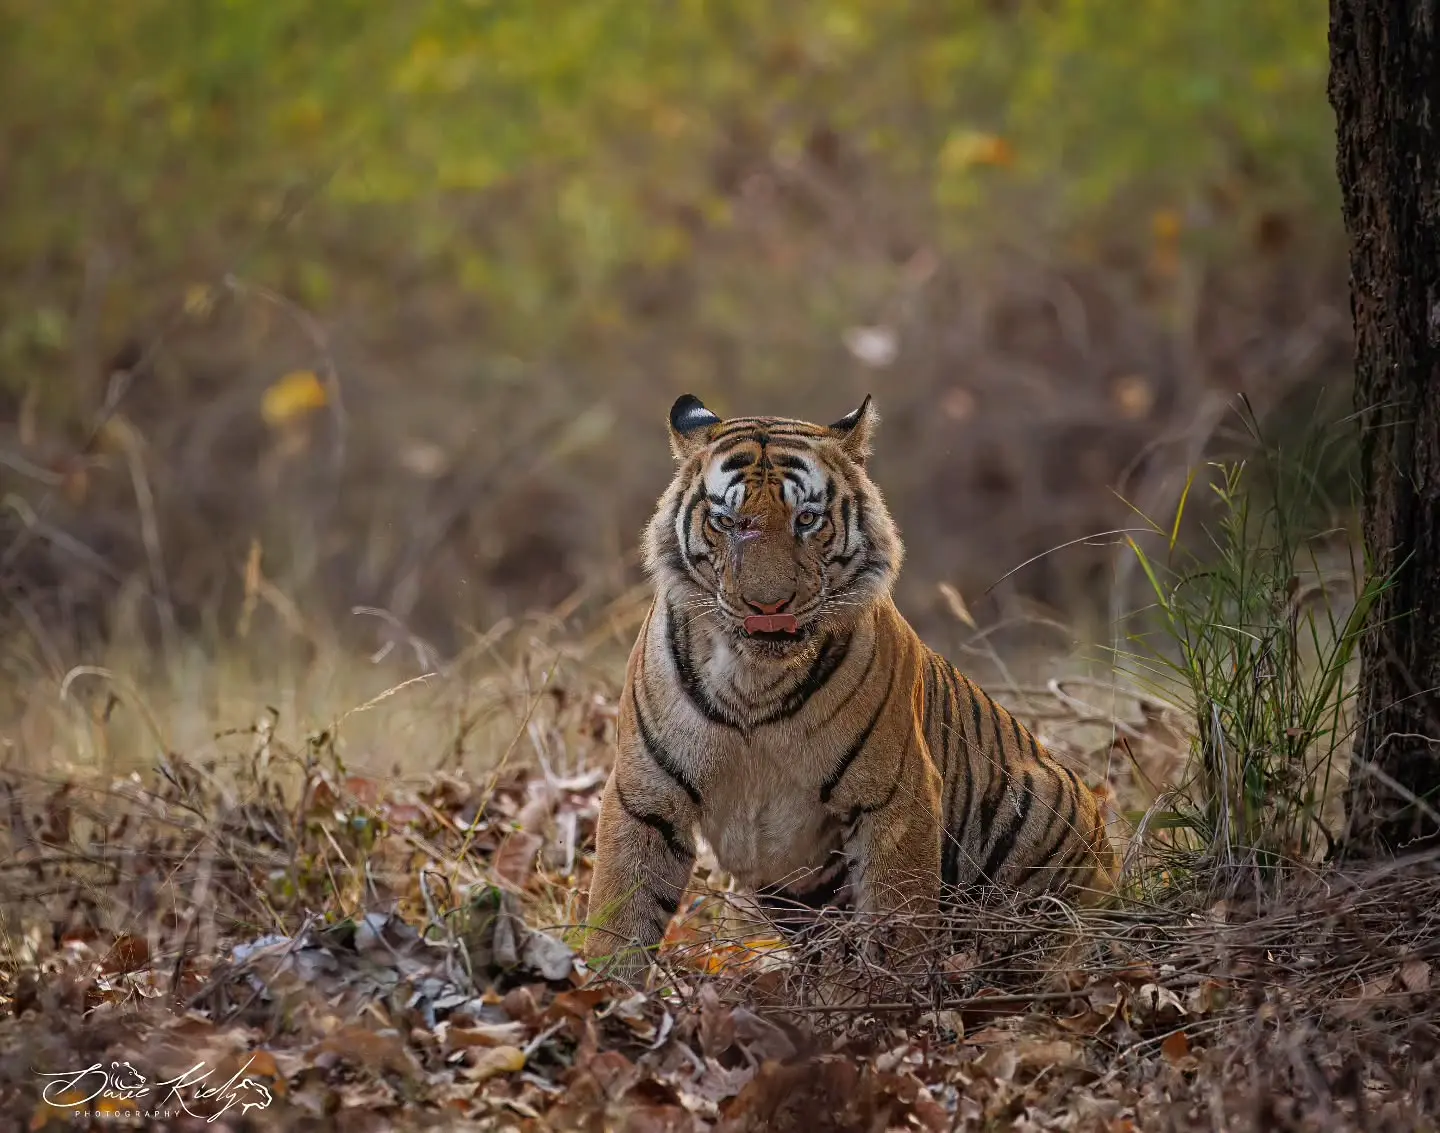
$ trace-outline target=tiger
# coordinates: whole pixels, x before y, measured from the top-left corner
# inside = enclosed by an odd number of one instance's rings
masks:
[[[688,393],[669,410],[669,440],[678,468],[643,534],[644,562],[655,592],[630,655],[617,716],[615,759],[600,800],[583,952],[591,969],[632,984],[643,978],[688,886],[701,834],[721,867],[741,888],[807,909],[848,909],[889,926],[892,955],[926,946],[924,922],[941,911],[941,892],[1061,892],[1080,905],[1104,903],[1115,893],[1118,868],[1098,797],[1075,772],[1053,758],[1024,725],[919,638],[891,598],[904,553],[900,534],[866,468],[879,418],[871,397],[829,427],[775,416],[721,419]]]

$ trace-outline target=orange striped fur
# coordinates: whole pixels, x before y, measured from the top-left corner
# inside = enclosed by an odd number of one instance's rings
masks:
[[[586,954],[610,974],[633,980],[644,972],[686,889],[701,832],[724,869],[763,897],[816,907],[833,904],[883,916],[935,912],[943,886],[1062,890],[1086,904],[1113,893],[1116,864],[1097,799],[1073,772],[1055,761],[1024,726],[919,639],[890,599],[903,552],[898,532],[864,467],[877,418],[870,401],[831,427],[778,418],[720,420],[687,394],[671,410],[671,443],[680,467],[647,530],[646,553],[657,594],[630,657],[620,713],[616,762],[602,798]],[[794,616],[796,633],[747,634],[744,618],[777,611]]]

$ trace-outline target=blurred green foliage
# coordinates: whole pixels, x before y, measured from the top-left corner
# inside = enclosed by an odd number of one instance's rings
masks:
[[[186,287],[234,271],[321,310],[347,301],[377,311],[406,283],[440,284],[484,310],[484,348],[498,356],[562,351],[630,318],[619,285],[647,272],[661,280],[731,224],[757,159],[794,169],[818,161],[862,195],[885,192],[921,243],[946,246],[993,234],[1002,216],[1046,238],[1128,225],[1150,240],[1152,212],[1163,211],[1202,241],[1218,200],[1275,198],[1305,225],[1333,227],[1331,121],[1325,100],[1326,10],[1323,0],[789,0],[672,0],[439,0],[381,4],[352,0],[129,0],[119,4],[0,0],[0,387],[22,387],[66,367],[81,335],[112,343],[148,314],[180,303]],[[699,319],[734,325],[755,317],[754,262],[705,280]],[[827,327],[854,316],[825,281],[798,288]],[[790,271],[782,248],[761,270]]]

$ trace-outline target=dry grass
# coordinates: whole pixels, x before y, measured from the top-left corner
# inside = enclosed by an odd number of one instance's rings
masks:
[[[1261,900],[1215,900],[1194,857],[1176,868],[1181,847],[1146,840],[1129,858],[1129,899],[1113,910],[1080,912],[1050,901],[957,901],[928,932],[937,945],[908,965],[875,966],[862,948],[868,927],[856,918],[824,925],[802,946],[786,946],[703,854],[690,899],[668,936],[655,986],[642,998],[536,973],[530,929],[571,938],[578,924],[624,657],[646,600],[641,590],[607,602],[588,594],[545,617],[500,626],[449,660],[402,636],[382,659],[344,664],[174,666],[140,691],[123,682],[127,657],[19,690],[26,711],[9,737],[0,893],[5,1044],[33,1056],[4,1066],[0,1089],[12,1112],[57,1117],[39,1098],[35,1065],[85,1058],[159,1059],[182,1027],[196,1029],[205,1051],[262,1053],[285,1100],[248,1119],[296,1129],[438,1121],[460,1113],[488,1128],[871,1128],[876,1119],[931,1128],[1121,1129],[1432,1128],[1440,1014],[1431,979],[1440,873],[1427,865],[1356,876],[1294,865]],[[1052,662],[1042,682],[992,652],[977,633],[971,659],[1054,750],[1107,792],[1122,842],[1188,768],[1186,715],[1084,665]],[[807,1127],[790,1107],[806,1096],[832,1124]],[[385,956],[357,944],[378,914]]]

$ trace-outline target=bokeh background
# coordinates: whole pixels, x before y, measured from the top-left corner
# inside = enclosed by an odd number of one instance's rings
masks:
[[[873,391],[884,418],[874,469],[909,542],[901,606],[939,647],[968,632],[954,597],[980,627],[1092,637],[1139,592],[1109,531],[1173,512],[1190,468],[1243,441],[1237,395],[1278,442],[1346,411],[1351,324],[1331,136],[1324,0],[877,0],[787,1],[485,0],[64,3],[0,0],[0,541],[9,675],[57,674],[106,645],[263,642],[276,651],[324,640],[362,651],[452,654],[501,618],[620,594],[639,580],[633,546],[671,470],[663,423],[673,397],[692,390],[719,413],[777,413],[831,421]],[[1342,499],[1348,462],[1342,445],[1322,471]]]

